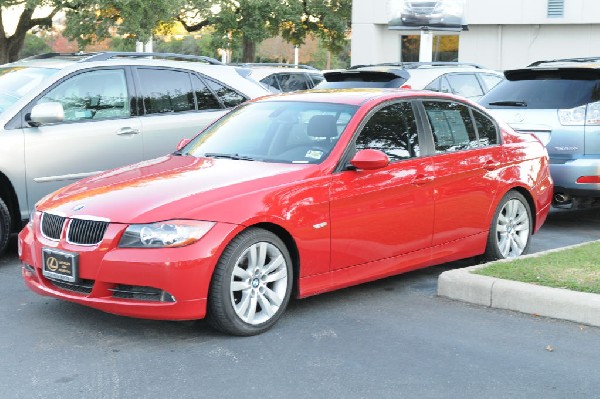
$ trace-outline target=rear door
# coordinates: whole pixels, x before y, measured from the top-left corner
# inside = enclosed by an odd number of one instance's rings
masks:
[[[440,245],[484,232],[489,229],[491,207],[497,197],[498,181],[495,175],[502,162],[502,149],[499,143],[497,126],[489,117],[462,103],[446,100],[423,100],[422,104],[434,138],[435,155],[431,157],[433,161],[435,174],[434,188],[435,196],[435,208],[433,246]]]
[[[35,104],[47,102],[57,102],[63,105],[65,115],[64,122],[33,127],[23,124],[28,202],[30,209],[43,196],[79,179],[113,168],[143,160],[143,148],[140,122],[133,114],[131,104],[130,85],[127,78],[128,72],[126,68],[104,68],[84,71],[72,74],[55,84],[23,110],[23,114],[27,114]]]
[[[140,109],[140,116],[144,139],[144,158],[148,159],[173,152],[181,139],[186,138],[192,138],[215,120],[227,112],[227,109],[247,100],[244,96],[223,84],[189,71],[162,68],[136,67],[137,85],[141,94]]]

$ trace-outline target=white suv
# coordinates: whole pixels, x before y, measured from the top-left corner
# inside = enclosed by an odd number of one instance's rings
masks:
[[[317,88],[383,87],[423,90],[421,89],[457,94],[475,101],[505,79],[504,75],[500,72],[484,68],[476,64],[452,62],[408,62],[404,63],[392,63],[354,66],[344,70],[324,72],[325,81],[318,85]]]
[[[78,179],[120,166],[152,158],[174,151],[180,140],[192,137],[233,107],[249,99],[269,94],[268,90],[243,75],[248,73],[206,57],[148,53],[109,53],[47,54],[0,66],[0,198],[0,254],[5,250],[10,232],[18,232],[40,198]]]

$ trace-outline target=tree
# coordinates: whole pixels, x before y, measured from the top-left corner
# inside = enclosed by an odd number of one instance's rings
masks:
[[[0,0],[0,64],[16,61],[23,47],[27,33],[34,28],[43,30],[52,28],[52,19],[65,5],[63,1],[57,0]],[[9,34],[3,21],[5,15],[12,20],[17,20],[14,33]]]
[[[28,33],[25,38],[23,46],[19,54],[19,58],[23,58],[37,55],[53,51],[51,47],[44,39],[33,34]]]

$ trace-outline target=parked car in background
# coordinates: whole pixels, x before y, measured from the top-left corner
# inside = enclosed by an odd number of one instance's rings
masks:
[[[266,88],[275,93],[305,90],[313,88],[324,79],[321,71],[311,66],[280,63],[245,63],[241,64],[235,64],[249,69],[249,77],[263,84]]]
[[[600,57],[564,59],[536,62],[525,68],[505,71],[506,80],[481,99],[480,103],[496,116],[505,120],[517,131],[536,134],[546,143],[550,158],[550,167],[555,186],[554,205],[558,207],[576,208],[600,205]]]
[[[452,62],[434,62],[430,63],[416,62],[409,62],[405,63],[392,63],[354,66],[345,70],[330,71],[324,73],[325,80],[317,88],[380,87],[414,89],[423,89],[460,95],[473,100],[478,99],[502,81],[504,77],[502,73],[484,68],[478,65]]]
[[[514,258],[527,251],[531,236],[543,225],[550,207],[552,188],[546,150],[535,136],[518,134],[505,124],[497,123],[481,106],[449,94],[403,90],[354,89],[295,92],[251,101],[231,111],[175,153],[81,180],[39,201],[31,221],[18,236],[23,277],[28,287],[38,293],[118,314],[145,318],[183,320],[207,317],[215,328],[236,335],[254,335],[269,329],[281,317],[292,294],[305,297],[444,262],[483,254],[487,259]]]
[[[236,69],[210,58],[168,54],[130,53],[93,53],[59,54],[51,53],[0,66],[0,201],[0,255],[6,247],[9,233],[19,231],[37,201],[45,195],[75,180],[123,165],[169,153],[180,139],[194,136],[210,123],[233,107],[249,99],[270,93],[255,82],[240,75]]]

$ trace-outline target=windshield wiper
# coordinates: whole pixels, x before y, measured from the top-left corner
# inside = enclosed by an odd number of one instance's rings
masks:
[[[204,155],[205,157],[218,158],[225,158],[227,159],[238,160],[255,161],[255,158],[248,156],[241,155],[237,154],[217,153],[205,153]]]
[[[526,107],[527,105],[527,103],[523,101],[497,101],[495,102],[491,102],[487,105],[498,106],[511,106]]]

